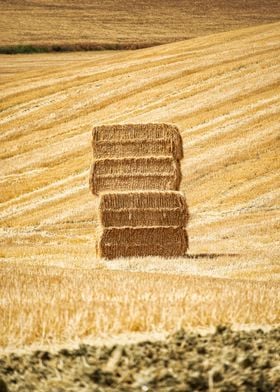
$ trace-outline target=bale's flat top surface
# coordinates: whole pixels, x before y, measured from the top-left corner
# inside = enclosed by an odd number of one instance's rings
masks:
[[[160,123],[156,123],[136,124],[133,123],[129,124],[103,125],[94,128],[92,132],[93,137],[93,141],[100,142],[108,140],[109,141],[119,141],[136,140],[172,138],[180,138],[180,133],[179,129],[175,125],[169,124]]]

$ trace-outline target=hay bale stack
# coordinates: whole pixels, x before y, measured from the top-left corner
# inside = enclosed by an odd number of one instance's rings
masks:
[[[99,159],[95,160],[92,166],[90,177],[90,187],[93,194],[97,194],[108,191],[147,190],[178,190],[180,185],[181,177],[180,163],[171,157],[141,157],[137,158],[127,158]]]
[[[186,200],[182,193],[174,191],[139,191],[135,192],[122,192],[101,194],[99,209],[100,222],[104,228],[111,227],[123,227],[128,226],[132,227],[155,226],[166,226],[185,227],[187,223],[188,215]]]
[[[165,156],[171,156],[177,160],[181,160],[183,156],[182,139],[178,128],[172,125],[166,124],[126,124],[124,125],[116,125],[95,127],[93,130],[92,146],[94,159],[98,159],[122,157]]]
[[[99,126],[93,129],[93,138],[92,142],[94,162],[91,169],[90,180],[90,187],[93,194],[100,195],[99,215],[100,219],[100,236],[97,246],[97,256],[109,259],[120,257],[149,256],[175,257],[184,255],[188,248],[188,237],[185,228],[188,218],[188,212],[185,198],[179,191],[181,177],[180,160],[183,156],[182,140],[177,127],[165,124],[130,124],[126,125]]]

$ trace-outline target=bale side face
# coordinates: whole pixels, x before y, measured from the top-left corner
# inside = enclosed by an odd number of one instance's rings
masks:
[[[102,210],[107,208],[112,209],[137,208],[181,208],[186,209],[186,201],[183,193],[176,191],[137,191],[133,192],[121,192],[117,193],[115,192],[102,194],[100,200],[100,209]]]
[[[104,159],[95,161],[91,169],[90,187],[93,194],[99,194],[100,192],[119,191],[154,190],[178,190],[180,185],[181,175],[180,164],[172,158],[168,157],[147,157],[145,158],[106,159]]]
[[[108,175],[145,174],[157,174],[159,171],[163,173],[169,174],[173,174],[178,168],[178,163],[171,157],[158,157],[148,156],[150,157],[131,158],[109,159],[99,159],[94,161],[93,166],[93,170],[96,176]]]
[[[182,209],[178,208],[170,209],[167,208],[163,209],[143,209],[139,208],[137,209],[121,209],[117,210],[113,209],[106,209],[100,212],[100,221],[103,227],[122,227],[129,226],[133,227],[142,226],[170,226],[185,227],[187,223],[187,216],[186,212]]]
[[[133,228],[130,227],[126,228],[116,228],[104,229],[101,235],[100,241],[98,243],[98,255],[103,258],[112,259],[120,257],[145,256],[177,257],[185,255],[188,248],[188,237],[185,229],[181,228],[167,227],[149,227]]]
[[[163,174],[153,175],[132,175],[108,177],[92,177],[90,183],[91,190],[93,194],[97,195],[103,192],[121,191],[132,190],[130,191],[139,190],[179,190],[179,178],[174,172],[174,175],[167,175]]]
[[[100,245],[98,253],[99,257],[111,260],[114,259],[124,257],[140,257],[157,256],[167,258],[182,257],[186,254],[186,250],[182,248],[181,244],[174,244],[168,247],[164,247],[160,245],[155,244],[147,246],[142,244],[143,245],[135,245],[131,246],[121,245]]]
[[[180,159],[180,156],[177,155],[176,149],[172,139],[140,139],[138,140],[112,141],[101,141],[93,143],[93,155],[94,159],[116,158],[127,157],[134,157],[157,156],[171,156],[176,159]]]
[[[183,156],[182,139],[179,130],[176,126],[168,124],[125,124],[123,125],[105,125],[94,128],[92,133],[93,137],[93,150],[96,150],[97,143],[103,141],[118,142],[128,140],[146,140],[159,139],[172,140],[174,155],[179,161]]]
[[[100,242],[105,245],[110,245],[108,244],[117,245],[115,244],[124,245],[128,244],[131,245],[146,245],[159,244],[163,246],[167,246],[171,245],[175,243],[181,243],[185,242],[186,232],[184,228],[176,227],[163,227],[131,227],[117,228],[113,227],[109,228],[103,228],[102,234]]]
[[[145,226],[175,226],[182,227],[186,226],[188,215],[186,200],[182,193],[173,191],[159,192],[161,191],[148,192],[138,191],[140,192],[106,193],[102,194],[100,198],[99,213],[101,223],[104,227]]]

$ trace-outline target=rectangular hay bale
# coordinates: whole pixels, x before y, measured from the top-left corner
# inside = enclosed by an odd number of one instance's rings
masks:
[[[134,208],[186,208],[186,202],[184,194],[180,192],[176,191],[140,191],[122,192],[114,192],[106,193],[102,194],[100,201],[100,208],[103,209],[109,208],[111,209]]]
[[[103,227],[144,226],[175,226],[182,227],[186,226],[188,215],[186,201],[184,195],[179,192],[171,191],[140,191],[136,192],[105,193],[101,195],[99,210],[100,221]]]
[[[98,256],[104,258],[111,259],[120,257],[145,256],[176,257],[185,255],[188,247],[188,239],[186,230],[182,228],[166,227],[139,227],[135,228],[129,227],[124,228],[115,228],[103,229],[100,240],[98,244]]]
[[[98,194],[102,192],[110,191],[114,190],[118,191],[131,190],[144,189],[151,190],[155,189],[168,190],[178,189],[177,180],[174,176],[170,175],[161,174],[157,175],[130,175],[114,177],[113,176],[97,178],[93,181],[91,189],[93,194]]]
[[[93,134],[92,142],[94,159],[110,157],[108,158],[129,156],[164,155],[171,155],[178,160],[182,159],[183,155],[182,139],[179,130],[176,126],[168,124],[134,124],[112,125],[104,125],[93,128],[92,136]]]
[[[181,177],[181,171],[179,162],[170,157],[145,157],[143,158],[104,159],[95,160],[92,166],[90,176],[90,188],[93,194],[98,194],[102,192],[114,191],[147,190],[178,190],[180,185]]]
[[[172,244],[174,245],[168,247],[164,247],[160,245],[155,244],[150,246],[146,246],[145,244],[143,245],[132,246],[128,245],[105,245],[99,246],[98,251],[98,257],[112,260],[113,259],[125,257],[142,257],[155,256],[167,258],[178,257],[183,257],[186,253],[186,251],[182,250],[181,246],[177,244]]]
[[[103,211],[100,215],[100,220],[103,227],[122,227],[129,226],[133,227],[146,225],[147,226],[171,226],[186,227],[187,219],[186,215],[182,209],[176,209],[123,209],[119,210],[107,209]]]
[[[176,154],[175,147],[172,139],[141,139],[137,140],[129,139],[131,140],[109,141],[101,141],[93,143],[93,155],[94,159],[114,158],[127,157],[133,157],[156,156],[172,156],[177,159],[179,159]]]
[[[144,227],[131,227],[117,228],[113,227],[109,228],[104,228],[102,231],[102,237],[101,241],[105,244],[125,244],[127,243],[136,245],[157,243],[164,244],[170,244],[175,243],[181,241],[185,234],[185,230],[179,227]]]

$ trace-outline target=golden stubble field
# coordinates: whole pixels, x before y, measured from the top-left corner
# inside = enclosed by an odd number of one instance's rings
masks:
[[[133,332],[170,332],[182,326],[192,328],[227,323],[235,325],[274,325],[280,323],[279,256],[279,182],[280,24],[276,23],[214,35],[137,51],[117,52],[1,56],[0,124],[1,128],[0,211],[1,227],[0,296],[0,345],[4,347],[68,342],[96,336]],[[189,225],[190,249],[186,257],[174,261],[152,258],[105,261],[96,259],[94,255],[97,203],[88,190],[89,167],[91,162],[91,127],[96,124],[166,122],[179,126],[183,135],[185,157],[182,163],[183,178],[182,187],[188,202],[191,218]]]
[[[201,0],[160,0],[152,1],[144,0],[140,1],[112,0],[97,1],[85,0],[76,1],[72,0],[30,0],[26,1],[12,0],[0,0],[0,25],[1,47],[21,45],[36,45],[48,47],[59,45],[72,49],[81,45],[85,47],[97,47],[105,44],[138,45],[150,45],[156,43],[164,43],[192,38],[204,35],[257,25],[280,21],[280,9],[278,0],[236,0],[230,2],[226,0],[216,0],[214,4],[209,1]]]

